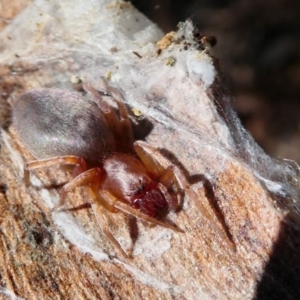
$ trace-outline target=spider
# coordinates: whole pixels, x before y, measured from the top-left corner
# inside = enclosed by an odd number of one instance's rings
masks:
[[[156,148],[143,141],[134,141],[131,123],[120,93],[115,89],[107,85],[106,81],[102,80],[100,90],[87,83],[83,83],[83,89],[90,95],[88,99],[83,97],[81,93],[53,88],[28,91],[21,95],[13,107],[13,117],[14,125],[21,140],[37,160],[29,162],[24,165],[24,179],[27,187],[30,182],[30,171],[57,165],[73,165],[73,179],[61,188],[59,202],[52,210],[56,210],[65,204],[67,193],[79,186],[85,186],[92,200],[91,206],[96,216],[97,221],[103,232],[124,257],[129,257],[100,217],[96,214],[95,205],[100,205],[110,212],[114,213],[120,211],[155,225],[159,225],[175,231],[182,232],[181,228],[161,220],[171,210],[176,211],[182,204],[184,193],[193,198],[198,197],[191,189],[182,171],[165,158]],[[199,201],[197,202],[202,213],[218,231],[223,236],[209,213]],[[103,95],[112,97],[118,106],[118,114],[105,102]]]

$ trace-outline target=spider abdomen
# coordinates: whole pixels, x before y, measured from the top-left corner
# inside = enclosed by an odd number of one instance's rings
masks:
[[[44,89],[32,90],[22,94],[18,100],[14,105],[14,113],[13,115],[14,123],[21,140],[36,158],[44,158],[67,155],[73,155],[81,157],[93,164],[99,163],[105,153],[114,150],[115,144],[114,137],[108,127],[102,112],[95,101],[88,97],[84,97],[79,92],[63,90],[53,88],[49,89]]]

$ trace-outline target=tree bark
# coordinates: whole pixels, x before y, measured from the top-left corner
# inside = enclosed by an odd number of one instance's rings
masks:
[[[31,187],[26,188],[23,182],[23,162],[34,159],[21,143],[12,125],[6,120],[2,129],[0,160],[0,265],[1,269],[0,288],[3,299],[17,297],[21,299],[270,299],[298,299],[300,295],[299,285],[299,246],[297,224],[299,194],[298,171],[296,166],[268,158],[243,129],[231,108],[228,94],[220,77],[216,61],[212,58],[209,40],[202,36],[190,21],[180,24],[178,31],[164,36],[159,29],[126,2],[94,1],[79,1],[49,2],[39,0],[30,5],[0,33],[0,41],[4,45],[0,58],[2,99],[0,103],[4,120],[9,112],[8,100],[12,105],[20,93],[31,88],[44,87],[57,87],[71,89],[75,77],[82,78],[97,87],[99,76],[106,77],[112,85],[121,91],[130,109],[136,139],[144,139],[162,153],[170,162],[183,170],[196,197],[185,197],[182,210],[168,215],[168,219],[183,229],[185,233],[177,233],[161,227],[150,227],[121,214],[109,214],[111,231],[125,249],[133,248],[133,259],[123,259],[99,230],[94,216],[87,204],[90,200],[82,187],[68,196],[68,211],[51,212],[51,208],[57,203],[59,187],[71,178],[69,171],[55,168],[34,172]],[[210,212],[223,235],[200,213],[199,202]]]

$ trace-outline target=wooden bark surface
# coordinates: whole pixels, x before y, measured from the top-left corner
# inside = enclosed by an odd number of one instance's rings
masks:
[[[264,296],[257,299],[278,299],[284,295],[296,299],[299,291],[297,287],[299,272],[299,243],[298,232],[283,224],[272,208],[265,191],[245,167],[234,162],[218,179],[214,197],[218,197],[222,215],[237,247],[236,251],[231,250],[202,217],[193,201],[189,201],[183,210],[171,218],[186,232],[182,234],[170,233],[161,234],[162,228],[146,228],[141,231],[142,235],[151,235],[154,240],[152,245],[147,240],[144,253],[126,261],[118,255],[104,237],[99,237],[94,218],[87,209],[71,212],[87,231],[94,230],[101,248],[112,255],[111,259],[96,261],[91,255],[82,253],[61,235],[59,228],[53,222],[49,209],[43,203],[35,188],[26,189],[9,151],[2,146],[0,159],[1,183],[1,286],[24,299],[130,299],[134,297],[140,299],[252,299],[256,292]],[[169,239],[171,235],[170,250],[159,249],[163,255],[158,256],[151,250],[159,240],[159,236]],[[203,204],[209,208],[209,200],[202,189],[198,194]],[[85,203],[81,193],[72,196],[72,203]],[[115,220],[115,226],[122,228],[123,234],[130,240],[123,227],[124,219]],[[56,182],[60,180],[54,171],[49,177]],[[41,178],[49,178],[42,171]]]
[[[77,207],[71,211],[50,213],[50,209],[56,201],[59,187],[70,179],[69,172],[54,168],[36,172],[32,187],[26,188],[23,182],[22,162],[34,159],[20,143],[12,125],[2,131],[0,157],[0,290],[2,299],[11,299],[15,296],[21,299],[264,299],[298,299],[300,295],[299,280],[299,233],[277,209],[274,199],[254,174],[253,170],[240,158],[230,154],[230,145],[221,129],[227,126],[217,114],[221,105],[229,104],[215,98],[222,87],[218,80],[209,88],[202,89],[189,78],[173,90],[164,90],[157,83],[149,92],[150,96],[143,97],[138,92],[135,99],[125,88],[127,83],[129,90],[136,86],[123,79],[115,80],[115,86],[121,88],[129,105],[133,108],[142,103],[138,108],[144,117],[136,129],[136,136],[143,137],[152,145],[159,148],[170,160],[184,170],[193,189],[197,194],[197,199],[185,198],[183,209],[177,213],[170,213],[168,218],[182,229],[185,233],[177,233],[158,227],[151,228],[140,222],[135,222],[121,214],[111,216],[111,230],[124,247],[134,249],[133,258],[127,260],[119,255],[98,229],[90,208],[81,206],[89,201],[84,189],[79,189],[69,196],[68,207]],[[23,63],[10,66],[1,65],[2,79],[2,91],[9,91],[7,96],[1,103],[5,103],[9,95],[16,96],[29,87],[39,86],[40,82],[36,83],[37,78],[49,85],[56,82],[47,68],[42,70]],[[198,200],[215,216],[216,225],[233,241],[236,249],[230,249],[227,241],[220,237],[212,226],[201,214],[197,205]],[[205,103],[200,118],[194,106],[183,97],[177,100],[177,89],[197,91],[196,102],[200,107]],[[215,140],[224,142],[228,149],[203,147],[203,126]],[[164,51],[173,41],[170,34],[159,46]],[[215,122],[200,123],[199,119],[215,114]],[[205,185],[198,179],[209,173],[209,184]],[[171,104],[168,111],[159,105],[164,101]],[[148,65],[154,64],[158,57],[154,54]],[[61,74],[60,67],[50,72]],[[187,131],[185,121],[191,125]],[[169,78],[167,70],[163,78]],[[226,151],[219,156],[218,151]],[[225,112],[231,107],[224,107]],[[13,72],[18,67],[18,73]]]

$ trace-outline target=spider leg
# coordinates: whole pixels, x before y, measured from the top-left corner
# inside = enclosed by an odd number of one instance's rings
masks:
[[[155,225],[157,225],[179,232],[183,232],[181,229],[174,225],[163,222],[157,219],[151,217],[143,213],[138,210],[133,208],[127,204],[121,201],[115,197],[110,193],[104,190],[100,190],[100,194],[104,199],[112,204],[118,210],[142,220],[146,221]]]
[[[128,112],[126,107],[123,103],[123,98],[121,94],[115,89],[109,86],[105,80],[101,77],[100,87],[96,89],[91,85],[87,83],[83,84],[83,88],[92,95],[94,99],[97,103],[103,114],[109,127],[113,134],[119,146],[118,148],[123,152],[127,152],[132,150],[133,139],[133,135],[131,123],[128,116]],[[99,93],[99,91],[108,95],[112,97],[117,104],[119,113],[119,118],[112,108],[104,101],[102,97]]]
[[[114,207],[108,203],[100,196],[98,194],[101,178],[103,174],[100,168],[94,168],[88,170],[84,172],[79,175],[62,187],[60,195],[60,200],[58,204],[51,210],[54,211],[65,204],[66,200],[66,194],[75,188],[81,186],[87,186],[87,189],[93,201],[91,206],[96,219],[99,226],[108,239],[112,242],[122,255],[126,258],[128,258],[128,256],[114,237],[109,230],[107,225],[97,212],[95,204],[101,204],[96,207],[101,209],[102,207],[109,211],[114,212],[118,211]],[[101,215],[104,214],[102,210]]]
[[[136,141],[134,144],[134,148],[137,154],[145,166],[148,171],[152,174],[158,179],[165,171],[170,165],[170,163],[166,158],[161,155],[157,149],[142,141]]]
[[[146,167],[148,171],[154,173],[158,178],[160,183],[168,189],[174,185],[176,186],[178,192],[183,196],[184,192],[187,196],[187,197],[194,200],[198,208],[203,216],[208,220],[210,224],[222,239],[225,240],[228,245],[231,249],[235,249],[235,247],[226,234],[218,226],[215,219],[212,215],[204,206],[201,202],[197,194],[190,186],[185,176],[181,170],[176,166],[170,166],[170,164],[164,156],[155,148],[146,143],[141,141],[134,142],[134,147],[138,155]]]
[[[167,189],[176,183],[175,177],[173,175],[174,171],[172,169],[175,167],[171,166],[170,167],[170,163],[166,158],[161,155],[157,149],[151,146],[146,143],[141,141],[134,142],[134,148],[136,152],[148,171],[153,174],[156,180],[159,181],[159,188],[164,195],[171,209],[175,211],[182,205],[184,192],[177,184],[177,202],[174,201],[173,197],[171,197]],[[182,171],[177,168],[180,172]]]
[[[211,213],[207,210],[200,200],[197,194],[190,186],[181,170],[177,167],[168,168],[163,175],[165,177],[161,180],[165,180],[165,184],[172,183],[174,182],[179,189],[186,194],[189,199],[195,199],[196,204],[202,215],[208,220],[210,224],[213,228],[218,234],[221,239],[229,246],[229,248],[235,251],[236,248],[232,241],[228,238],[227,234],[222,230],[220,229]],[[168,187],[168,185],[165,186]]]
[[[91,84],[85,83],[83,85],[84,90],[88,92],[93,98],[96,103],[101,110],[104,116],[108,126],[112,132],[115,137],[116,138],[120,136],[121,134],[119,123],[119,119],[115,112],[113,110],[107,103],[108,102],[104,101],[102,96],[100,95],[98,90],[94,88]]]
[[[69,155],[70,156],[59,156],[46,159],[32,161],[25,164],[24,165],[24,177],[25,185],[28,187],[30,184],[30,171],[41,168],[45,168],[57,165],[75,165],[73,173],[78,174],[84,172],[87,168],[85,161],[83,158],[77,156],[73,156]]]
[[[118,101],[117,102],[120,115],[120,121],[121,137],[121,141],[122,141],[120,145],[121,146],[121,150],[124,152],[132,151],[132,146],[134,141],[133,136],[132,126],[130,120],[128,116],[128,112],[125,106],[122,102]]]
[[[170,210],[175,211],[176,211],[182,206],[184,193],[181,191],[177,191],[176,194],[177,194],[176,197],[171,196],[169,191],[168,190],[165,185],[160,182],[158,184],[159,189],[163,194],[167,202],[170,209]]]
[[[76,177],[63,186],[60,192],[60,198],[59,203],[52,208],[52,211],[54,211],[61,207],[65,204],[66,200],[66,196],[68,192],[69,192],[77,187],[86,185],[87,186],[93,186],[94,190],[98,188],[99,188],[100,181],[102,176],[102,172],[100,168],[92,168],[80,174]]]
[[[99,197],[97,192],[96,194],[92,187],[88,187],[88,190],[89,194],[93,200],[92,206],[91,206],[97,222],[102,231],[111,242],[119,251],[125,258],[129,258],[129,257],[125,251],[123,250],[121,246],[112,234],[109,229],[108,226],[104,220],[102,216],[106,212],[101,209],[104,208],[103,207],[110,211],[116,212],[116,210],[112,207],[103,199],[100,200],[101,197]],[[98,209],[102,210],[100,215],[97,210]],[[99,204],[99,203],[102,205],[95,205],[96,203]],[[106,215],[108,218],[107,214]]]

